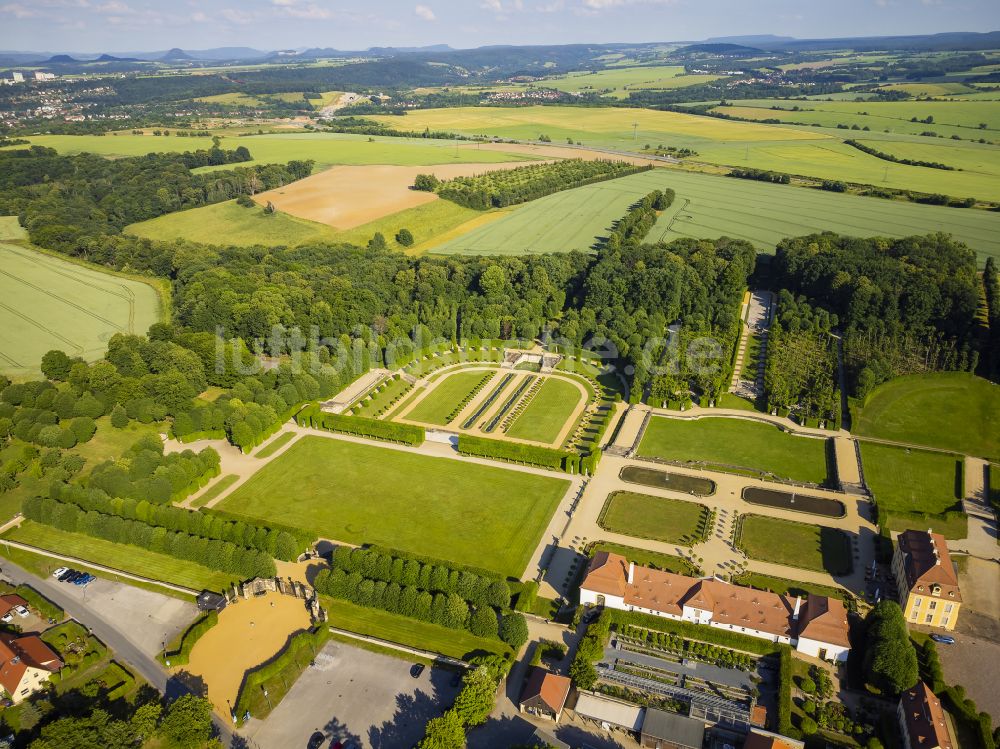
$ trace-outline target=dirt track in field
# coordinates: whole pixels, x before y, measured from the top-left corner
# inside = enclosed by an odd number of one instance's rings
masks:
[[[410,189],[417,175],[431,173],[442,179],[482,174],[491,171],[504,170],[541,162],[473,163],[414,166],[372,165],[334,167],[284,187],[258,194],[254,199],[261,205],[271,202],[279,209],[289,214],[328,225],[341,230],[354,228],[388,215],[439,199],[435,194]]]
[[[219,614],[219,623],[199,639],[192,650],[188,664],[174,670],[202,680],[207,687],[207,696],[220,716],[229,716],[229,705],[235,701],[246,671],[268,660],[281,650],[292,633],[309,628],[310,618],[302,599],[270,592],[263,596],[247,599],[228,606]]]

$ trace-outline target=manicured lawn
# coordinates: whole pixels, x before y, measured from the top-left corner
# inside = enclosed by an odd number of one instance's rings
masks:
[[[753,572],[747,572],[740,575],[732,581],[736,584],[781,594],[795,596],[807,596],[811,594],[837,598],[844,598],[847,594],[843,589],[814,583],[807,583],[780,578]]]
[[[865,479],[880,508],[890,511],[931,513],[936,514],[952,509],[961,509],[955,506],[964,492],[963,481],[963,462],[954,455],[909,449],[861,441],[861,452]]]
[[[486,652],[499,654],[510,653],[510,648],[501,641],[477,637],[466,631],[453,629],[372,608],[358,606],[343,600],[323,597],[322,602],[329,614],[330,626],[455,658],[462,659],[470,654]]]
[[[443,426],[449,423],[455,409],[470,392],[485,378],[493,376],[493,372],[473,371],[458,371],[446,375],[405,417],[408,420]]]
[[[714,417],[690,421],[661,417],[651,419],[639,447],[639,454],[646,457],[656,457],[680,461],[705,462],[723,469],[730,467],[770,473],[780,478],[821,484],[827,479],[826,460],[826,440],[795,436],[768,424],[746,420]]]
[[[230,474],[220,478],[203,494],[191,503],[191,507],[198,508],[203,506],[222,494],[227,489],[239,480],[239,476],[235,474]],[[256,457],[263,457],[259,455]]]
[[[72,451],[84,457],[87,461],[83,470],[85,474],[97,464],[105,460],[117,458],[141,438],[147,435],[158,434],[167,430],[167,423],[159,423],[143,424],[137,421],[132,421],[122,429],[117,429],[111,425],[109,416],[105,416],[96,420],[97,430],[90,441],[76,446]]]
[[[287,432],[274,439],[254,455],[258,458],[265,458],[269,457],[277,452],[296,437],[295,432]]]
[[[605,551],[622,555],[629,561],[638,565],[688,575],[696,575],[697,571],[690,562],[679,556],[644,550],[630,546],[603,541],[593,544],[590,552]]]
[[[209,569],[201,565],[154,552],[135,546],[115,543],[85,535],[67,532],[26,520],[19,528],[12,529],[4,534],[3,538],[114,568],[121,571],[198,590],[206,589],[220,591],[233,582],[233,576]]]
[[[690,545],[701,538],[699,527],[702,518],[708,514],[708,508],[702,504],[624,491],[619,491],[610,495],[606,501],[599,520],[601,527],[613,532],[671,543]]]
[[[853,430],[858,435],[925,445],[982,457],[1000,458],[1000,385],[966,373],[949,372],[901,377],[885,383],[869,395],[859,415],[855,415]]]
[[[738,544],[751,558],[773,563],[828,573],[838,576],[850,573],[853,565],[849,537],[841,530],[758,515],[749,514],[742,517]]]
[[[410,452],[316,436],[305,436],[217,506],[228,512],[300,527],[325,538],[357,544],[372,543],[483,568],[520,577],[553,512],[568,487],[569,481],[447,458],[430,457]]]
[[[511,437],[547,443],[551,443],[555,441],[584,396],[576,385],[561,379],[548,377],[531,401],[507,432]]]
[[[382,385],[381,389],[368,400],[360,400],[351,411],[356,415],[371,418],[377,418],[380,411],[410,389],[412,385],[403,378],[390,380]]]

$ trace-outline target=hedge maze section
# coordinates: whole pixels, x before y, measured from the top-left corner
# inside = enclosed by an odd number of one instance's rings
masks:
[[[61,349],[69,355],[94,360],[103,355],[109,338],[116,333],[144,333],[150,325],[159,320],[160,304],[157,293],[151,285],[95,270],[15,245],[0,243],[0,372],[16,376],[30,376],[38,373],[42,356],[51,349]]]

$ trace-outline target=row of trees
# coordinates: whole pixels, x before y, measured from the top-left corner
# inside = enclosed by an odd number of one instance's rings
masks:
[[[171,505],[156,504],[144,499],[111,497],[99,489],[75,484],[56,484],[51,487],[52,498],[63,503],[72,503],[84,510],[141,522],[160,528],[215,540],[226,541],[241,546],[258,550],[285,561],[294,561],[302,549],[308,546],[314,539],[304,534],[296,535],[287,530],[262,526],[240,520],[229,520],[206,510],[194,511]]]
[[[66,531],[80,533],[113,542],[127,544],[199,564],[211,569],[229,573],[244,579],[276,575],[275,562],[269,554],[225,541],[214,540],[172,531],[135,520],[84,510],[72,503],[62,503],[50,498],[34,497],[25,500],[22,507],[23,514],[28,519]]]
[[[581,469],[580,456],[573,452],[557,449],[461,434],[459,438],[457,448],[460,454],[495,459],[531,465],[574,473],[578,473]]]
[[[884,160],[900,164],[953,171],[957,168],[942,163],[929,161],[904,158],[900,158],[890,153],[884,152],[860,142],[852,139],[846,139],[844,143],[875,157]]]
[[[651,166],[638,166],[622,161],[568,159],[551,163],[530,165],[507,170],[494,170],[478,176],[458,177],[440,183],[433,175],[418,175],[414,189],[433,189],[440,197],[466,207],[481,210],[504,207],[530,201],[557,192],[649,170]]]
[[[615,223],[608,237],[605,241],[605,246],[609,251],[613,252],[628,244],[636,244],[642,241],[656,223],[658,212],[669,208],[675,197],[674,189],[668,188],[664,191],[656,190],[648,194],[629,208],[625,215]]]
[[[812,424],[816,419],[839,423],[841,404],[839,390],[836,385],[836,355],[835,342],[828,332],[786,331],[780,323],[774,323],[769,333],[764,381],[764,389],[769,411],[776,409],[785,416],[792,409],[804,423]]]
[[[485,723],[492,712],[499,687],[511,666],[510,660],[496,656],[476,657],[471,662],[472,667],[463,678],[463,685],[452,707],[439,717],[432,719],[427,723],[424,736],[417,745],[417,749],[463,749],[466,745],[466,730]]]
[[[334,551],[330,568],[342,570],[346,573],[358,573],[368,579],[415,587],[434,593],[456,593],[465,600],[477,605],[486,605],[501,609],[509,608],[510,592],[506,583],[497,576],[491,576],[452,566],[443,562],[427,562],[405,555],[376,548],[355,548],[340,546]]]
[[[726,176],[737,178],[767,182],[778,184],[790,184],[790,176],[788,174],[753,168],[733,168]]]
[[[997,271],[995,259],[991,256],[986,261],[983,276],[983,282],[987,304],[987,315],[989,331],[989,356],[987,364],[990,375],[995,381],[1000,381],[1000,282]]]
[[[322,412],[317,404],[299,412],[296,416],[296,422],[300,425],[307,425],[315,428],[389,441],[415,446],[423,443],[425,438],[425,429],[420,426],[398,423],[364,417]]]

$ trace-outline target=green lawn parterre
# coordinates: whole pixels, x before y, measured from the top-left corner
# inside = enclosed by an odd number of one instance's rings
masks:
[[[932,452],[862,441],[860,446],[865,480],[880,508],[892,512],[916,512],[938,514],[954,509],[961,509],[959,503],[964,491],[962,458],[953,454]]]
[[[547,443],[554,443],[584,396],[575,384],[556,377],[547,377],[531,401],[506,432],[511,437]]]
[[[859,414],[855,414],[853,430],[857,435],[924,445],[987,458],[1000,458],[1000,385],[967,373],[945,372],[895,378],[875,389],[867,398]]]
[[[709,512],[707,506],[694,502],[666,498],[626,491],[617,491],[608,496],[598,521],[599,525],[607,530],[626,535],[677,544],[690,545],[701,538],[699,525]]]
[[[762,561],[828,573],[838,576],[849,574],[853,566],[850,540],[843,530],[752,514],[741,516],[739,536],[736,543],[749,557]]]
[[[419,403],[405,415],[405,420],[443,426],[451,421],[454,410],[471,391],[478,386],[484,378],[493,376],[493,372],[480,370],[463,370],[447,373]]]
[[[520,577],[555,509],[569,485],[570,481],[448,458],[431,457],[406,451],[317,436],[305,436],[220,503],[218,509],[250,518],[278,522],[308,530],[323,538],[357,544],[376,544]]]
[[[697,575],[698,571],[693,564],[683,557],[645,550],[630,546],[603,541],[598,541],[588,550],[591,554],[598,551],[605,551],[622,555],[629,561],[639,565],[686,575]]]
[[[745,419],[714,417],[686,420],[664,417],[655,417],[650,420],[638,450],[640,456],[682,461],[694,461],[771,473],[778,477],[796,481],[820,484],[827,480],[826,440],[793,435],[769,424]]]

